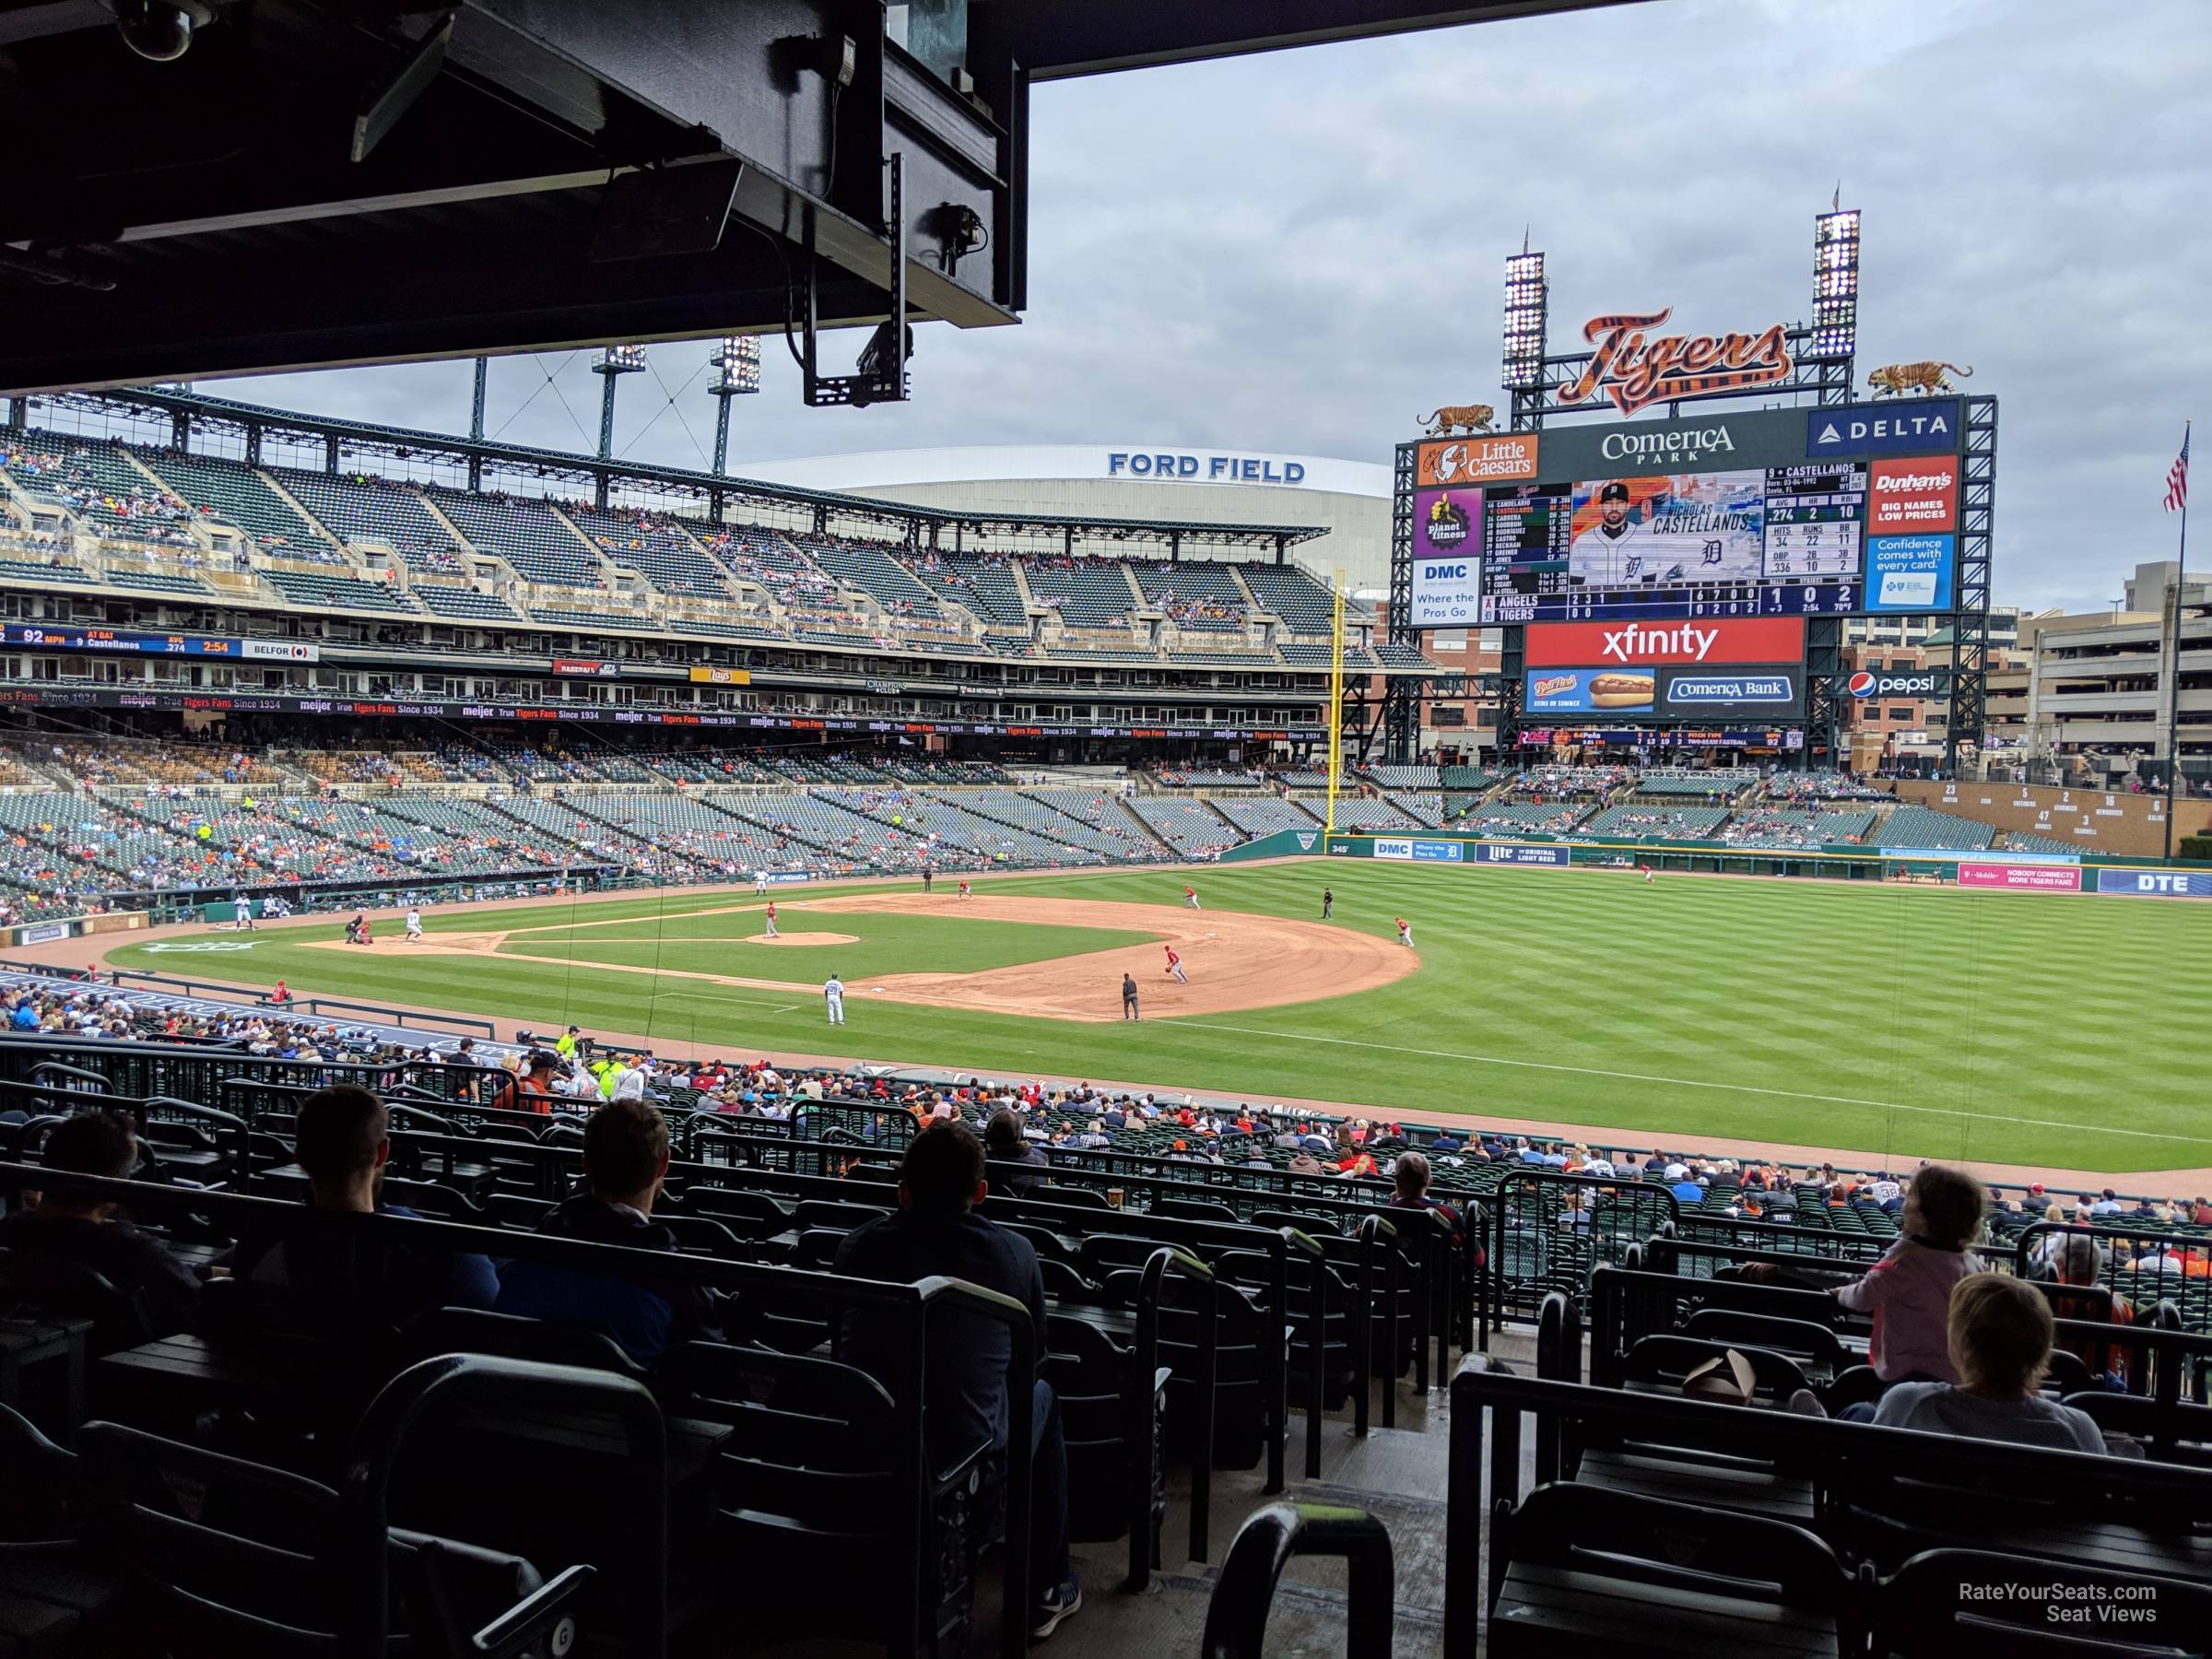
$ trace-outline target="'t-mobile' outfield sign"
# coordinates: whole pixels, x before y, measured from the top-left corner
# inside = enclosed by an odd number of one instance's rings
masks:
[[[1961,861],[1957,868],[1959,886],[2030,891],[2080,891],[2082,872],[2077,865],[2007,863],[1972,863]]]

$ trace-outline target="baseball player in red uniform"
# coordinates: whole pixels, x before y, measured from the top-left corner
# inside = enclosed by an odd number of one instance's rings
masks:
[[[1202,908],[1198,896],[1194,888],[1186,883],[1183,888],[1184,899],[1187,907],[1196,911]]]
[[[1646,884],[1651,884],[1654,880],[1653,869],[1647,865],[1639,863],[1637,867]]]
[[[771,900],[766,907],[766,915],[765,938],[773,939],[780,936],[777,922],[777,914],[775,903]]]
[[[1409,923],[1401,916],[1393,919],[1398,931],[1399,943],[1408,947],[1413,947],[1414,944]]]
[[[1163,947],[1166,957],[1166,973],[1181,983],[1187,984],[1189,982],[1182,965],[1182,958],[1171,944]]]
[[[964,901],[972,899],[969,881],[963,877],[959,882],[958,895],[959,899]]]

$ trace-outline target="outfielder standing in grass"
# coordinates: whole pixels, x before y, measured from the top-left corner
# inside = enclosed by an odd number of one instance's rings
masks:
[[[1166,973],[1181,983],[1188,984],[1189,981],[1182,968],[1181,956],[1172,945],[1163,946],[1166,957]]]

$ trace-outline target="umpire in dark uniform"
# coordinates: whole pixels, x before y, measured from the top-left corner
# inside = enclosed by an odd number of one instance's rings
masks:
[[[1333,909],[1333,890],[1324,886],[1322,907],[1322,919],[1326,920],[1331,919]]]
[[[1133,975],[1125,972],[1122,991],[1124,1020],[1133,1020],[1140,1018],[1138,988]]]

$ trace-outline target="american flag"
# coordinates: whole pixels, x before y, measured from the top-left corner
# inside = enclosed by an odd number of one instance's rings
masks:
[[[2189,456],[2190,436],[2189,426],[2185,423],[2184,441],[2177,458],[2170,469],[2168,477],[2168,489],[2163,502],[2168,512],[2185,511]]]

